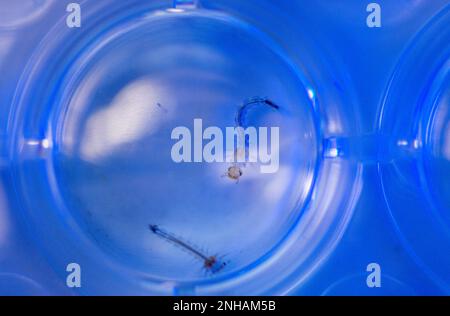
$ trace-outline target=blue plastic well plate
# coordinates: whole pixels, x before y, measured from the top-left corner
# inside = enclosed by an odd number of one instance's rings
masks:
[[[0,260],[0,288],[0,294],[128,294],[191,295],[374,294],[365,284],[366,264],[379,261],[386,276],[382,287],[375,294],[445,293],[450,287],[450,226],[448,174],[450,157],[449,88],[450,19],[446,1],[389,4],[382,0],[384,26],[377,30],[366,27],[366,6],[355,0],[342,4],[265,1],[104,1],[81,1],[82,19],[81,28],[68,28],[66,5],[55,1],[26,1],[0,9],[5,17],[0,23],[1,66],[5,68],[0,107],[0,207]],[[250,100],[267,101],[266,106],[256,106],[245,112],[245,122],[251,126],[280,127],[279,168],[276,173],[260,173],[261,163],[242,164],[238,182],[228,176],[230,162],[175,163],[171,156],[173,129],[182,126],[194,131],[194,119],[202,119],[203,128],[213,125],[222,129],[235,126],[239,111]],[[78,263],[83,271],[81,288],[66,287],[67,264]],[[382,44],[378,51],[372,48],[373,42],[384,44],[393,27],[398,27],[397,46]],[[418,269],[424,276],[407,278],[402,271]],[[411,18],[421,22],[410,28],[405,26]],[[393,19],[395,9],[403,9],[404,14]],[[381,237],[363,235],[376,230]],[[18,37],[30,40],[15,45]],[[372,67],[366,61],[379,59]]]

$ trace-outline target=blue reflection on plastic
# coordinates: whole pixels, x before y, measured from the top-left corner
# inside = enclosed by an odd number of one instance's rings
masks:
[[[65,27],[65,3],[42,0],[0,5],[0,63],[2,70],[0,100],[0,294],[38,295],[47,294],[166,294],[377,295],[449,294],[450,290],[450,202],[448,179],[450,170],[449,79],[450,34],[448,1],[380,1],[383,22],[381,28],[366,27],[366,4],[356,0],[343,3],[315,2],[184,0],[168,1],[81,1],[83,26],[77,30]],[[178,126],[193,128],[193,120],[201,117],[205,128],[234,126],[242,104],[253,97],[279,105],[279,112],[261,107],[246,112],[246,125],[280,127],[280,168],[276,174],[260,174],[258,165],[247,164],[229,180],[230,164],[174,163],[170,156],[172,144],[171,131]],[[366,265],[376,261],[382,268],[382,288],[373,289],[366,287]],[[66,264],[77,262],[82,268],[82,288],[66,287]],[[154,234],[148,225],[158,225],[164,233]]]

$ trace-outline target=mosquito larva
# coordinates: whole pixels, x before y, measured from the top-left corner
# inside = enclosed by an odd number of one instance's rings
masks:
[[[163,111],[163,112],[167,114],[168,112],[168,110],[163,106],[162,105],[162,104],[158,102],[157,104],[156,102],[157,107]]]
[[[157,225],[149,225],[149,230],[156,235],[164,240],[184,249],[195,257],[199,259],[203,262],[203,266],[205,270],[212,273],[216,273],[223,269],[226,265],[226,262],[221,260],[215,255],[209,256],[197,249],[193,246],[184,241],[170,233],[162,229]]]
[[[248,127],[246,120],[247,113],[251,107],[258,105],[265,105],[277,110],[281,109],[277,104],[267,98],[255,97],[250,99],[249,99],[240,106],[236,114],[235,121],[236,128],[240,127],[239,131],[242,132],[242,130]],[[244,174],[242,169],[246,164],[234,163],[226,169],[228,170],[222,175],[227,177],[232,180],[234,180],[238,183],[240,177]],[[236,159],[237,155],[245,155],[248,150],[249,146],[249,142],[245,135],[241,135],[245,138],[244,150],[240,152],[235,151],[234,155]]]
[[[277,104],[270,100],[266,98],[256,97],[249,99],[242,104],[239,108],[236,114],[235,121],[236,127],[240,127],[245,128],[247,127],[246,116],[249,109],[257,105],[266,105],[276,110],[279,110],[280,108]]]

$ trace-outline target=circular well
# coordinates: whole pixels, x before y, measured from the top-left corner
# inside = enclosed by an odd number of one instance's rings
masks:
[[[385,196],[400,235],[414,259],[445,290],[449,290],[450,281],[448,271],[450,260],[448,249],[450,245],[450,229],[448,177],[450,162],[448,153],[449,145],[450,45],[450,33],[446,26],[450,20],[450,8],[448,7],[440,13],[421,31],[404,54],[391,80],[383,105],[379,120],[380,133],[390,138],[384,152],[389,163],[380,164],[379,168]]]
[[[284,293],[306,278],[336,245],[345,228],[358,195],[360,170],[356,164],[341,157],[324,160],[322,154],[323,135],[354,130],[341,113],[349,108],[343,107],[336,86],[324,69],[330,69],[305,58],[305,62],[324,83],[317,87],[303,69],[293,62],[276,43],[257,27],[223,13],[201,9],[164,11],[130,5],[126,10],[91,12],[98,20],[90,20],[89,7],[85,7],[85,31],[68,40],[65,29],[56,27],[43,42],[24,74],[10,118],[12,172],[26,217],[56,271],[69,262],[81,263],[87,283],[81,290],[87,293],[219,294],[230,293]],[[192,132],[194,119],[202,119],[203,126],[234,127],[237,112],[245,102],[255,97],[272,101],[280,107],[254,106],[246,113],[246,122],[257,127],[280,127],[279,167],[276,173],[260,173],[261,163],[245,163],[238,183],[225,175],[231,163],[174,163],[171,154],[173,129],[184,125]],[[205,268],[205,261],[191,249],[228,263],[225,268],[216,273]],[[149,225],[156,225],[181,242],[175,244],[152,232]]]
[[[227,270],[238,270],[254,262],[277,244],[295,222],[308,196],[311,185],[318,150],[313,110],[305,88],[295,72],[254,30],[243,29],[243,25],[197,14],[178,15],[167,13],[129,27],[105,36],[95,53],[78,59],[83,63],[74,67],[76,74],[72,78],[60,103],[65,105],[58,119],[54,142],[57,152],[52,160],[58,189],[67,208],[89,235],[104,249],[135,268],[159,277],[179,281],[205,278],[202,267],[192,256],[149,232],[149,224],[155,224],[178,236],[182,240],[211,254],[224,255],[229,263]],[[170,135],[176,127],[187,127],[191,132],[192,146],[194,139],[194,119],[201,119],[204,127],[217,126],[225,133],[226,127],[235,127],[235,116],[243,102],[253,96],[268,97],[280,106],[279,112],[261,104],[248,111],[246,119],[252,126],[280,127],[280,164],[278,172],[262,174],[258,163],[248,163],[242,170],[243,174],[238,183],[223,176],[231,164],[198,162],[175,163],[171,156],[172,147],[176,142]]]

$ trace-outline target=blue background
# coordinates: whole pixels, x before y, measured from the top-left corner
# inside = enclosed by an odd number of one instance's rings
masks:
[[[369,1],[353,0],[340,1],[275,1],[280,8],[296,16],[310,26],[311,38],[318,38],[330,48],[338,59],[343,61],[345,68],[355,87],[363,134],[370,134],[375,132],[380,103],[388,81],[402,53],[416,34],[432,17],[450,3],[445,0],[411,1],[376,1],[382,6],[382,28],[368,28],[365,22],[367,15],[365,8]],[[376,163],[364,165],[363,174],[364,186],[348,227],[337,247],[322,266],[298,289],[291,295],[352,294],[377,295],[417,295],[448,294],[450,290],[438,286],[411,257],[406,251],[395,229],[384,199]],[[0,294],[55,294],[70,295],[75,293],[65,286],[65,280],[52,270],[24,227],[19,224],[15,198],[11,193],[11,180],[5,161],[2,157],[5,153],[7,113],[11,104],[18,79],[33,50],[51,25],[65,13],[65,6],[70,1],[56,1],[37,18],[29,24],[15,30],[0,28],[0,229]],[[369,290],[366,285],[366,266],[372,262],[380,264],[382,271],[382,288]],[[4,17],[4,8],[10,1],[0,1],[0,17]]]

